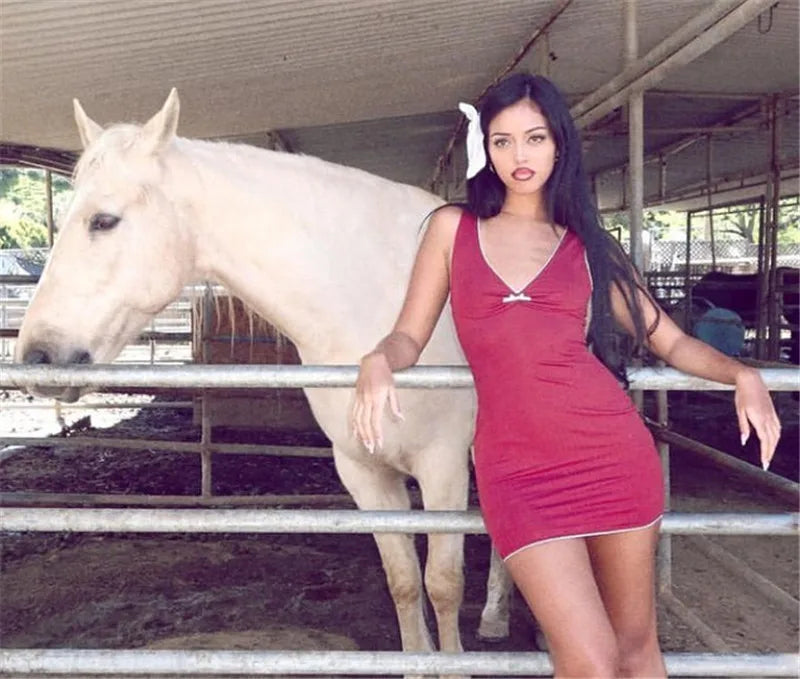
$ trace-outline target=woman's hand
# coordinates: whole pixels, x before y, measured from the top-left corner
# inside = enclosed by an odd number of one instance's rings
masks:
[[[352,424],[354,434],[364,445],[371,454],[383,446],[382,419],[387,401],[394,416],[400,420],[404,419],[400,411],[393,377],[387,358],[383,353],[377,351],[366,355],[362,358],[356,386],[356,396],[352,412]]]
[[[748,440],[751,430],[751,423],[757,434],[760,441],[760,450],[761,462],[763,469],[767,469],[774,454],[780,436],[781,426],[769,393],[758,371],[751,368],[742,368],[737,374],[735,384],[735,404],[741,435],[742,446]]]

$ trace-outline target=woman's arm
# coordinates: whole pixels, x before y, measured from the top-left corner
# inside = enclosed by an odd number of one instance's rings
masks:
[[[759,438],[761,445],[761,462],[764,469],[768,467],[780,436],[780,423],[768,392],[758,371],[731,358],[703,342],[683,332],[666,313],[657,311],[656,303],[642,291],[637,291],[639,302],[643,310],[646,329],[655,327],[645,344],[655,355],[682,372],[723,383],[735,385],[735,404],[742,444],[749,438],[751,422]],[[611,295],[612,307],[616,319],[629,334],[634,335],[634,326],[622,293],[616,285],[612,285]]]
[[[462,210],[453,206],[447,206],[436,211],[432,216],[418,250],[403,306],[391,333],[379,342],[375,349],[362,358],[356,388],[356,397],[352,411],[352,423],[354,432],[371,453],[382,445],[382,431],[381,422],[387,402],[395,417],[402,418],[391,372],[414,365],[431,336],[449,294],[449,269],[450,255]]]

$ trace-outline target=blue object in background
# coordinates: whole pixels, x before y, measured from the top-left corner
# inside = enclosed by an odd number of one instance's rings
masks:
[[[745,328],[741,318],[737,313],[731,310],[719,307],[713,307],[705,312],[695,323],[693,333],[696,337],[729,356],[740,356],[744,345]]]

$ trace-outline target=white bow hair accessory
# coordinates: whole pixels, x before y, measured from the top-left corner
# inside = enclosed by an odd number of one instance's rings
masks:
[[[471,179],[486,166],[486,155],[484,145],[484,136],[481,128],[480,115],[474,106],[467,103],[461,102],[457,105],[459,109],[469,120],[467,132],[466,141],[467,160],[468,164],[466,175],[467,179]]]

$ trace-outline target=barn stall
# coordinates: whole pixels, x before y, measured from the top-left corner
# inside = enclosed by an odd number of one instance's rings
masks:
[[[785,64],[797,64],[797,3],[752,2],[683,3],[629,2],[437,3],[237,3],[11,2],[3,2],[2,162],[69,172],[77,143],[68,103],[76,95],[100,121],[143,119],[158,108],[170,86],[178,86],[183,102],[182,135],[237,141],[321,157],[431,189],[452,200],[463,194],[463,153],[456,101],[475,98],[506,70],[523,67],[552,76],[569,95],[584,133],[588,165],[603,210],[630,209],[631,254],[644,265],[641,218],[645,205],[708,211],[712,241],[714,208],[744,201],[760,201],[764,222],[756,269],[768,302],[756,331],[757,357],[775,359],[779,333],[763,330],[777,315],[777,218],[780,199],[797,193],[797,72]],[[326,447],[296,391],[257,396],[160,389],[136,388],[170,409],[141,409],[137,425],[114,427],[118,448],[94,431],[83,439],[77,422],[62,418],[65,436],[47,442],[49,472],[43,469],[41,441],[5,440],[4,460],[4,508],[44,503],[112,505],[336,505],[346,501],[326,459]],[[720,539],[676,538],[673,566],[668,531],[662,546],[662,600],[669,651],[795,652],[796,612],[796,530],[789,519],[788,537],[768,539],[775,558],[753,570],[754,538],[727,538],[728,553],[719,552]],[[684,396],[672,406],[672,424],[715,445],[708,454],[727,465],[700,477],[721,480],[740,510],[783,512],[796,507],[796,466],[779,477],[719,455],[715,448],[732,449],[730,432],[708,437],[702,421],[725,418],[727,400],[714,407]],[[189,360],[292,363],[291,345],[280,345],[269,327],[241,334],[198,320],[203,291],[191,290],[179,329],[151,330],[145,340],[152,361],[165,340],[196,340]],[[727,614],[709,608],[721,589],[713,580],[704,587],[713,597],[672,581],[684,558],[696,572],[723,562],[760,593],[750,609],[776,615],[745,626],[782,632],[750,646],[701,620],[736,617],[746,596],[734,588]],[[57,627],[43,624],[48,612],[27,604],[34,615],[12,643],[15,648],[68,645],[103,648],[102,634],[36,640],[35,629]],[[697,497],[706,487],[690,474],[673,482],[673,509],[716,511],[734,501],[723,493]],[[204,622],[194,634],[250,630],[250,648],[265,648],[256,614],[247,620]],[[112,649],[177,638],[177,626],[158,616],[149,633],[110,639]],[[4,538],[4,548],[23,567],[26,550],[63,554],[37,534]],[[795,409],[789,393],[776,392],[785,427],[783,459],[791,459],[797,444]],[[390,605],[380,615],[383,636],[359,638],[356,647],[395,650]],[[643,400],[653,419],[666,422],[666,391]],[[141,452],[149,456],[156,477],[170,476],[170,482],[139,483]],[[758,657],[754,661],[795,672],[796,656]],[[301,496],[309,465],[321,476],[313,490],[336,491],[336,498],[317,491]],[[380,572],[376,554],[362,541],[352,551]],[[3,386],[24,385],[25,374],[9,366]],[[312,629],[343,613],[320,606]],[[249,328],[249,319],[232,305],[233,328]],[[315,595],[301,584],[302,612],[308,613]],[[695,275],[688,246],[679,276]],[[663,437],[698,451],[701,447],[656,428]],[[514,650],[531,648],[529,636],[518,631]],[[653,387],[675,389],[677,376],[667,375]],[[152,440],[154,432],[171,430],[177,441]],[[517,672],[545,672],[539,658],[535,661]],[[310,625],[296,613],[287,617],[297,629]],[[18,422],[20,410],[6,407],[2,417]],[[91,537],[72,535],[79,545],[96,544]],[[153,388],[163,372],[144,373]],[[119,373],[116,390],[133,391]],[[702,664],[702,676],[726,669]],[[472,559],[471,571],[484,569],[486,560]],[[291,455],[287,458],[254,456],[264,452]],[[340,639],[333,639],[333,648],[350,648]],[[768,674],[765,664],[746,669]],[[276,648],[293,648],[285,636]],[[168,424],[165,413],[184,417]],[[693,612],[685,602],[704,602]],[[473,610],[480,596],[473,583]],[[796,377],[782,384],[796,390]],[[190,381],[201,377],[187,368]]]

